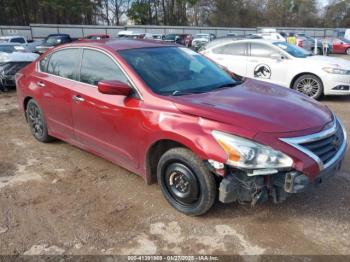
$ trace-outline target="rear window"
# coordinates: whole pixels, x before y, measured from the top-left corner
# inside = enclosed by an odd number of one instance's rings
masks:
[[[52,54],[48,63],[47,69],[47,73],[70,79],[76,79],[76,71],[78,64],[80,60],[80,49],[74,49],[76,48],[72,49],[67,49],[59,51],[56,52]]]

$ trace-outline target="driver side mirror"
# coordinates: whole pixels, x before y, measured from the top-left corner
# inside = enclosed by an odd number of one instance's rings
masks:
[[[129,95],[131,91],[131,87],[127,84],[120,81],[114,80],[104,80],[98,82],[98,91],[103,94],[114,95],[127,96]]]

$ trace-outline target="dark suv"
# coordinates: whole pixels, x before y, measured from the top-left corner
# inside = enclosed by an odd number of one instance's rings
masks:
[[[69,34],[49,34],[44,40],[42,44],[42,45],[37,46],[35,51],[40,54],[42,54],[46,52],[48,50],[59,45],[72,42],[72,40]]]

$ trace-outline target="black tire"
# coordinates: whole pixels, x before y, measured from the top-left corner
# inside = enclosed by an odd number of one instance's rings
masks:
[[[304,74],[297,78],[292,87],[293,89],[302,93],[308,96],[317,100],[323,95],[323,84],[320,78],[314,75],[310,74]]]
[[[350,55],[350,49],[349,47],[346,51],[346,54],[349,55]]]
[[[26,109],[26,116],[28,124],[32,134],[36,140],[40,141],[41,142],[46,143],[51,141],[55,139],[48,135],[48,131],[46,122],[42,111],[38,104],[34,101],[36,100],[31,99],[27,104]]]
[[[210,172],[201,159],[200,159],[191,151],[185,148],[173,148],[163,154],[159,161],[157,169],[157,178],[164,196],[169,203],[177,210],[187,215],[194,216],[198,216],[207,212],[213,205],[216,197],[217,189],[214,175]]]

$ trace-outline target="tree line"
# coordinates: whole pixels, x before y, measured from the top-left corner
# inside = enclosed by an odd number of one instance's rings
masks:
[[[69,24],[90,24],[123,25],[127,23],[155,25],[206,26],[237,27],[256,27],[265,26],[278,27],[350,27],[350,0],[329,0],[328,5],[323,6],[320,0],[0,0],[0,25],[28,25],[32,23]]]

